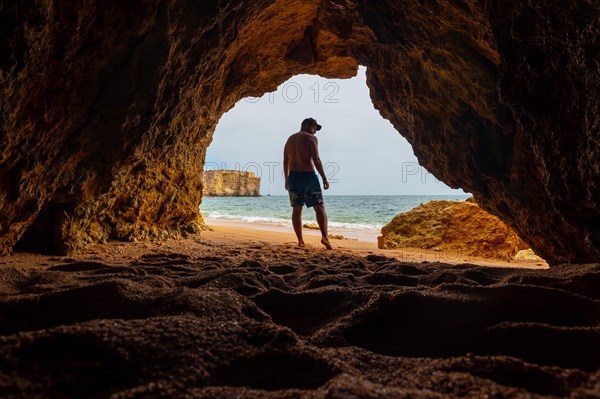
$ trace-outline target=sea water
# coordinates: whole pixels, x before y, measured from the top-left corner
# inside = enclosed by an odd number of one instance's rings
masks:
[[[388,223],[397,214],[411,210],[421,204],[434,200],[441,200],[464,201],[470,195],[367,195],[345,195],[328,196],[324,196],[330,234],[340,234],[349,238],[355,238],[366,241],[375,241],[380,232],[382,226]],[[286,230],[292,232],[291,217],[291,209],[288,196],[282,195],[255,197],[204,197],[200,209],[208,224],[234,224],[241,227],[258,228],[277,231]],[[311,209],[305,208],[303,212],[303,223],[316,223],[315,212]]]

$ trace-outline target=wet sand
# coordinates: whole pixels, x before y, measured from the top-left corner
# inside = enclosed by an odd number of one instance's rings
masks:
[[[111,243],[90,246],[80,255],[69,257],[22,254],[0,258],[0,395],[8,397],[96,397],[139,398],[143,397],[264,398],[536,397],[550,396],[599,397],[600,389],[600,265],[565,265],[547,269],[544,264],[488,261],[407,249],[392,251],[378,250],[374,244],[348,240],[332,240],[336,249],[328,252],[318,244],[319,237],[307,236],[308,248],[296,248],[294,234],[222,226],[195,239],[145,243]]]

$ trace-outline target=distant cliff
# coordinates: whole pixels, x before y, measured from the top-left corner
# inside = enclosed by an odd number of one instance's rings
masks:
[[[260,196],[260,178],[251,172],[245,172],[233,170],[219,170],[215,171],[204,171],[203,180],[203,195],[208,196]]]

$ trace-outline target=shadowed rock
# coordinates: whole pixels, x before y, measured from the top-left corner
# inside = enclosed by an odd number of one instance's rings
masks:
[[[2,2],[0,8],[0,253],[9,253],[13,249],[66,253],[109,238],[136,240],[183,236],[196,233],[204,226],[197,208],[201,201],[203,160],[217,122],[240,98],[268,93],[294,74],[309,73],[344,79],[355,75],[358,63],[367,66],[367,82],[375,108],[410,142],[420,163],[446,184],[474,193],[477,203],[509,224],[548,263],[580,263],[600,260],[600,214],[598,210],[599,148],[595,121],[600,99],[600,64],[596,61],[600,6],[590,0],[529,2],[517,1],[395,1],[337,0],[228,2],[218,3],[181,0],[116,2],[94,1],[75,6],[57,2]]]

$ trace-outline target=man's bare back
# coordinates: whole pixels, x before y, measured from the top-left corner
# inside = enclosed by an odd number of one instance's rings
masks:
[[[289,171],[314,171],[313,154],[312,147],[318,145],[317,139],[314,135],[303,131],[294,134],[289,137],[285,146],[285,152],[288,158]]]

